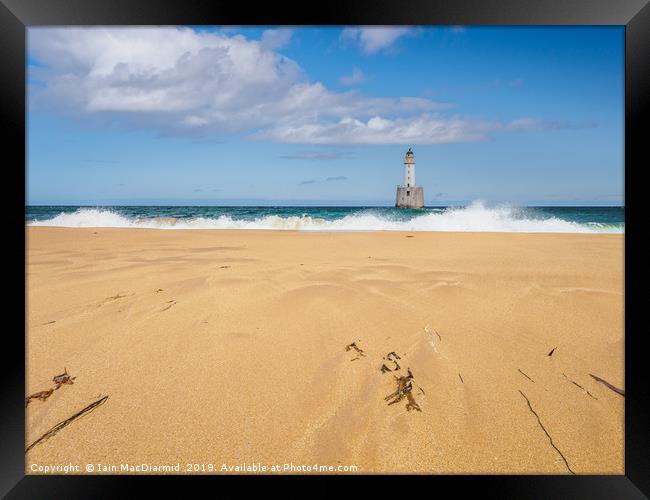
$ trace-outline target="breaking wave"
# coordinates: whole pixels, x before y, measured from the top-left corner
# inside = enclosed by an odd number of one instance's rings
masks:
[[[138,217],[120,213],[114,209],[80,208],[73,212],[62,212],[48,219],[28,221],[31,226],[140,228],[163,229],[234,229],[317,231],[439,231],[462,232],[532,232],[555,233],[623,233],[624,224],[605,224],[593,222],[575,222],[552,216],[541,216],[531,209],[506,206],[488,207],[479,200],[465,207],[451,207],[444,209],[430,209],[405,212],[387,209],[365,209],[334,217],[320,217],[313,214],[287,215],[266,214],[258,216],[238,217],[231,214],[223,214],[212,217],[195,216],[171,217]]]

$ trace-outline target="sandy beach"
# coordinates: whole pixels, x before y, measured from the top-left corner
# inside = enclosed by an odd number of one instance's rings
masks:
[[[26,409],[27,447],[58,423],[105,396],[105,402],[33,447],[26,455],[26,474],[37,473],[33,465],[60,464],[94,464],[96,472],[129,473],[97,469],[97,465],[180,464],[180,473],[243,472],[232,468],[255,464],[285,466],[357,466],[356,473],[415,472],[441,474],[459,473],[624,474],[624,398],[591,374],[624,391],[623,234],[534,234],[512,233],[226,231],[27,227],[26,395],[53,388],[53,377],[67,371],[74,383],[62,385],[45,400],[32,400]],[[385,398],[399,387],[395,377],[406,377],[410,368],[412,391],[392,405]]]

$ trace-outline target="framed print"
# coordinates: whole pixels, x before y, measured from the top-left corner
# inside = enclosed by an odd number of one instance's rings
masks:
[[[9,179],[7,193],[18,249],[9,256],[25,265],[7,265],[15,277],[9,317],[17,319],[5,358],[2,490],[8,497],[118,495],[142,476],[186,476],[229,484],[326,476],[354,485],[360,475],[477,489],[496,498],[642,498],[650,489],[641,330],[634,326],[639,296],[625,291],[640,280],[631,264],[639,247],[628,233],[637,172],[645,163],[641,126],[647,113],[650,6],[645,2],[486,2],[328,3],[322,10],[225,2],[54,2],[1,0],[2,92]]]

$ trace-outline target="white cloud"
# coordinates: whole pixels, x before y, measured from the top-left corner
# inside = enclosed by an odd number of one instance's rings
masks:
[[[366,78],[362,72],[362,71],[357,68],[353,68],[351,75],[345,75],[340,78],[340,82],[344,85],[355,85],[363,83],[366,81]]]
[[[265,49],[271,50],[275,50],[283,47],[287,45],[291,38],[293,34],[293,29],[288,29],[282,28],[280,29],[269,29],[264,31],[262,35],[261,41],[262,45]]]
[[[222,33],[196,32],[190,29],[162,28],[34,28],[29,30],[30,55],[43,63],[46,67],[31,69],[48,84],[43,91],[37,92],[35,103],[78,113],[116,112],[129,114],[133,120],[170,130],[205,128],[220,131],[239,131],[262,127],[282,121],[306,121],[347,115],[362,116],[379,113],[440,109],[445,106],[423,98],[365,98],[353,92],[340,93],[332,92],[319,82],[310,82],[296,62],[267,47],[278,43],[278,30],[266,35],[261,42],[247,39],[241,35],[229,36]]]
[[[242,133],[250,137],[281,142],[314,144],[399,143],[403,144],[461,142],[485,140],[491,131],[539,129],[544,124],[529,117],[504,125],[441,115],[440,111],[450,106],[424,98],[404,96],[399,98],[367,97],[357,91],[333,92],[322,83],[311,81],[297,63],[276,51],[291,38],[291,30],[266,30],[259,41],[221,32],[199,32],[186,28],[29,28],[29,54],[42,64],[29,67],[30,77],[45,82],[45,86],[30,87],[30,109],[44,108],[64,113],[103,118],[133,127],[146,127],[166,135]],[[372,28],[383,35],[371,37],[357,35],[370,50],[378,50],[405,33],[388,33],[382,28]]]
[[[261,138],[290,143],[335,144],[435,144],[461,142],[472,142],[486,140],[490,131],[498,130],[501,126],[497,123],[490,124],[455,118],[446,118],[436,115],[425,114],[420,116],[390,120],[375,116],[366,121],[348,117],[335,122],[276,126],[260,134]]]
[[[540,119],[528,117],[524,117],[513,120],[507,124],[506,128],[509,130],[532,131],[555,130],[569,128],[571,127],[568,123],[560,121],[548,121]]]
[[[309,86],[302,71],[295,62],[265,47],[265,42],[249,40],[240,35],[228,36],[221,33],[196,32],[190,29],[160,28],[66,28],[62,29],[37,28],[29,30],[30,54],[47,66],[37,70],[48,85],[36,102],[83,113],[114,112],[129,113],[146,122],[159,124],[167,119],[170,128],[182,127],[212,126],[219,129],[236,130],[249,127],[252,122],[263,117],[264,107],[284,99],[299,89],[304,92]],[[276,44],[279,38],[274,34],[266,38]]]
[[[518,119],[505,124],[498,121],[487,122],[461,117],[445,117],[438,114],[424,114],[416,116],[399,118],[392,120],[374,116],[365,121],[346,116],[337,122],[300,124],[296,125],[284,124],[273,127],[258,134],[259,138],[288,143],[335,144],[443,144],[469,142],[479,142],[489,140],[493,133],[512,131],[538,131],[565,128],[565,124],[528,118]]]
[[[368,54],[373,54],[391,47],[398,39],[408,35],[412,35],[416,33],[415,29],[411,27],[363,27],[361,28],[345,28],[341,35],[341,40],[345,42],[351,42],[359,45],[363,53]]]

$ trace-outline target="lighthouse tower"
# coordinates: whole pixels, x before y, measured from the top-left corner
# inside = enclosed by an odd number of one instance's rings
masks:
[[[410,147],[405,156],[404,163],[404,184],[397,187],[396,198],[396,207],[401,208],[422,208],[424,205],[423,187],[415,185],[415,162],[412,150]]]

